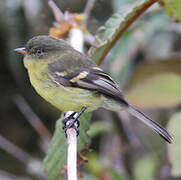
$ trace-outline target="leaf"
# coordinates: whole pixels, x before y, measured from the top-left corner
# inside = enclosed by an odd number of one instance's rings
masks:
[[[89,158],[88,164],[87,165],[88,169],[91,173],[93,175],[98,177],[95,179],[105,179],[122,180],[128,180],[128,178],[124,175],[119,172],[118,172],[114,169],[110,168],[109,169],[105,163],[101,163],[99,160],[98,154],[97,154],[94,152],[88,154]]]
[[[165,11],[167,15],[174,18],[179,22],[181,22],[181,1],[179,0],[161,0],[160,4],[165,8]]]
[[[181,101],[181,70],[180,68],[181,64],[181,60],[177,59],[179,60],[172,60],[156,61],[148,63],[144,63],[140,65],[136,68],[134,73],[133,74],[128,86],[127,99],[133,104],[139,107],[144,108],[164,108],[178,105]]]
[[[168,130],[174,134],[174,143],[172,145],[168,145],[168,150],[169,158],[171,162],[172,166],[171,172],[173,176],[181,176],[181,152],[180,154],[181,148],[181,142],[180,144],[181,136],[181,129],[180,131],[181,125],[181,112],[178,112],[171,117],[167,127],[168,127]]]
[[[97,121],[93,123],[92,123],[90,128],[87,132],[90,137],[94,137],[104,132],[111,132],[113,131],[113,127],[112,124],[109,123],[104,121]]]
[[[118,40],[120,37],[125,31],[135,20],[140,15],[149,7],[154,3],[157,1],[155,0],[140,0],[133,4],[123,8],[119,12],[115,14],[110,18],[108,20],[105,24],[105,25],[100,27],[93,43],[93,44],[88,53],[89,56],[97,63],[101,61],[112,47]]]
[[[179,75],[181,75],[181,67],[180,69],[181,63],[181,59],[167,59],[163,60],[155,60],[151,62],[146,62],[139,65],[138,65],[133,74],[130,80],[128,87],[130,89],[137,84],[143,82],[141,81],[147,80],[155,75],[157,75],[169,73],[175,73]]]
[[[49,180],[59,180],[63,179],[61,173],[62,172],[64,167],[66,164],[66,152],[67,146],[66,142],[67,142],[64,134],[62,128],[62,120],[64,117],[62,116],[57,122],[55,132],[46,156],[43,163],[46,171],[48,174]],[[85,148],[86,144],[88,144],[90,143],[90,139],[87,135],[87,131],[89,127],[90,121],[91,113],[84,113],[80,118],[81,125],[80,126],[80,133],[78,137],[78,150],[80,151]]]
[[[79,129],[80,129],[80,133],[78,137],[78,151],[80,151],[86,148],[84,147],[88,144],[90,144],[90,140],[91,141],[87,133],[87,132],[90,127],[90,121],[92,114],[93,113],[85,113],[80,117],[80,121],[81,123]]]

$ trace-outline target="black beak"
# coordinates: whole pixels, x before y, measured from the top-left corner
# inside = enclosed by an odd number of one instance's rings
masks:
[[[20,48],[14,49],[15,52],[23,54],[28,54],[28,53],[25,47]]]

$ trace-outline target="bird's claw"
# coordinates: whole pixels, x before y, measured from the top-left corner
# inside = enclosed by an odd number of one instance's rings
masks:
[[[76,129],[75,130],[77,134],[78,137],[79,133],[79,129],[78,129],[80,125],[80,122],[78,118],[82,115],[80,114],[83,114],[86,109],[86,107],[83,107],[80,112],[74,112],[68,116],[63,119],[62,121],[63,127],[62,126],[65,135],[67,138],[67,130],[70,128]]]
[[[79,135],[79,131],[78,127],[80,126],[80,120],[79,122],[78,117],[74,117],[76,113],[75,111],[74,113],[73,113],[67,117],[62,120],[63,127],[62,128],[66,137],[67,137],[67,130],[70,128],[76,129],[75,130],[77,134],[77,137]]]

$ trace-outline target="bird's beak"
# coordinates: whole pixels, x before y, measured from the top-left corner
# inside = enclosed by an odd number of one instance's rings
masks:
[[[15,52],[23,54],[28,54],[28,53],[25,47],[20,48],[14,49]]]

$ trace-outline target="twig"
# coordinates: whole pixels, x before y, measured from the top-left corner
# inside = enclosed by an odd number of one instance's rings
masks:
[[[67,130],[67,147],[68,145],[67,150],[67,176],[68,180],[77,180],[77,140],[76,133],[75,129],[71,128]]]
[[[109,48],[107,48],[99,59],[98,61],[98,65],[102,64],[103,61],[105,57],[115,44],[120,38],[123,34],[130,26],[131,25],[134,23],[137,18],[141,15],[151,6],[155,3],[159,1],[157,0],[150,0],[138,11],[137,12],[134,16],[130,17],[125,24],[125,25],[120,32],[116,35],[112,41],[111,40],[110,46],[107,47]]]
[[[26,118],[28,121],[37,132],[40,136],[42,139],[45,146],[45,148],[46,150],[48,146],[51,138],[51,135],[48,130],[45,126],[41,121],[38,116],[34,113],[28,104],[22,96],[18,95],[16,95],[14,99],[14,101],[17,106],[21,112]]]
[[[31,174],[36,176],[37,177],[45,180],[47,179],[44,173],[41,162],[33,157],[32,157],[27,153],[20,148],[15,145],[14,144],[10,142],[5,138],[0,135],[0,148],[1,148],[16,158],[20,161],[24,163],[27,167],[27,172]]]
[[[48,3],[51,8],[57,22],[61,22],[63,20],[64,16],[60,9],[59,9],[53,0],[49,0]]]
[[[67,135],[67,180],[77,180],[77,133],[75,129],[73,128],[69,128],[66,133]],[[69,116],[69,115],[74,112],[70,111],[68,112],[67,112],[65,117]],[[66,125],[67,125],[73,121],[73,119],[71,120],[69,120]]]
[[[31,160],[29,159],[34,159],[31,156],[15,145],[10,142],[5,138],[0,135],[0,148],[1,148],[10,154],[15,157],[22,162],[26,164]]]
[[[17,179],[22,180],[30,180],[30,178],[23,177],[17,176],[13,174],[11,174],[11,173],[4,170],[0,170],[0,179],[3,180],[19,180]]]
[[[94,5],[95,1],[96,0],[88,0],[86,6],[84,10],[84,14],[85,18],[84,23],[86,24],[89,17],[91,11]]]

